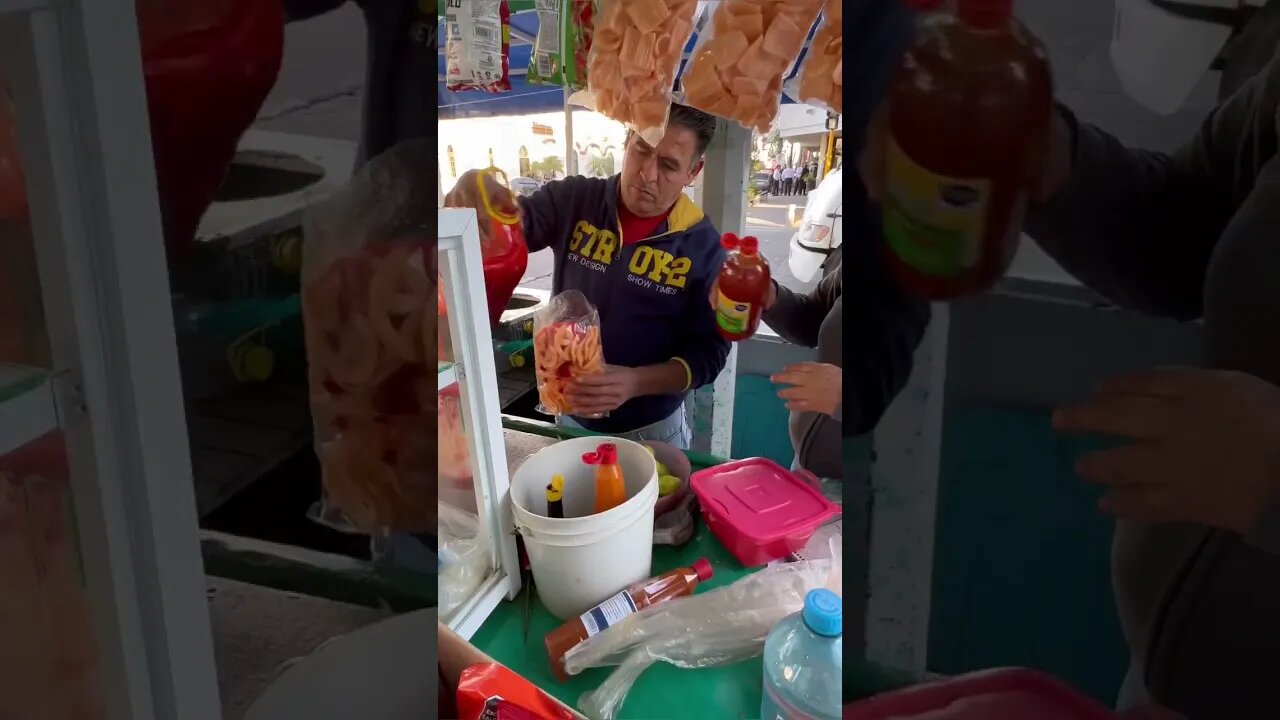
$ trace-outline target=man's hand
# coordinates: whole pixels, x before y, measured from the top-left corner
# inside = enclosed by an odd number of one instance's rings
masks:
[[[577,377],[566,391],[566,396],[572,406],[574,416],[591,416],[613,411],[640,393],[640,378],[637,369],[617,366],[606,366],[605,372]]]
[[[1036,201],[1043,202],[1053,197],[1068,181],[1072,170],[1074,151],[1074,140],[1071,128],[1065,116],[1054,108],[1049,135],[1045,140],[1047,144],[1045,165],[1034,194]],[[886,174],[885,159],[888,137],[888,104],[883,102],[873,115],[868,125],[864,147],[857,161],[857,167],[870,199],[875,202],[882,202],[885,190]]]
[[[784,367],[780,373],[773,375],[770,379],[774,384],[791,386],[779,391],[778,397],[786,401],[786,410],[798,412],[817,412],[833,416],[842,404],[842,369],[836,366],[822,363],[806,362]]]
[[[777,286],[775,282],[771,280],[768,285],[767,293],[762,310],[767,311],[773,307],[777,299]],[[708,297],[709,302],[713,310],[717,310],[718,280],[711,285]]]
[[[487,240],[490,230],[490,223],[486,221],[488,215],[477,181],[483,182],[490,206],[499,211],[510,214],[518,214],[519,210],[513,194],[496,179],[492,174],[471,169],[460,176],[454,187],[445,197],[445,207],[458,208],[472,208],[477,210],[479,234],[483,240]]]
[[[1062,432],[1102,434],[1135,441],[1127,446],[1086,454],[1077,461],[1077,471],[1084,479],[1104,485],[1105,493],[1099,505],[1108,514],[1154,522],[1191,522],[1248,534],[1280,496],[1280,388],[1243,373],[1186,368],[1169,368],[1131,374],[1102,383],[1088,402],[1054,412],[1053,425]]]

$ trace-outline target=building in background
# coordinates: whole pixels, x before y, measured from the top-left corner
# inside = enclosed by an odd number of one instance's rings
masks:
[[[578,174],[601,177],[612,175],[621,169],[625,131],[622,125],[594,112],[582,110],[573,112],[573,148],[566,146],[565,119],[564,113],[545,113],[517,116],[447,120],[439,121],[438,145],[441,181],[446,192],[466,170],[497,166],[510,178],[525,177],[546,180],[564,177],[570,152],[574,158]]]

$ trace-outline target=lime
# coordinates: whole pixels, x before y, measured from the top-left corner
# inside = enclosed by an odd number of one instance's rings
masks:
[[[664,474],[659,477],[659,494],[661,498],[672,494],[680,489],[682,483],[679,478],[668,474]]]

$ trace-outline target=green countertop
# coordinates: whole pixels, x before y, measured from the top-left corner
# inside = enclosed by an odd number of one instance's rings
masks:
[[[680,669],[666,663],[657,663],[645,671],[630,691],[619,716],[620,720],[681,720],[688,718],[731,720],[755,718],[759,716],[762,687],[762,669],[759,657],[728,666],[693,670]],[[530,616],[527,645],[523,636],[524,592],[514,600],[500,605],[470,641],[478,648],[564,702],[576,708],[578,699],[583,693],[593,690],[612,672],[613,668],[596,668],[574,677],[567,684],[558,683],[552,675],[541,638],[561,623],[535,601]],[[655,574],[674,567],[688,566],[701,557],[707,557],[715,571],[714,576],[699,588],[699,592],[730,584],[753,571],[742,567],[699,521],[695,536],[681,548],[655,547],[652,567]]]

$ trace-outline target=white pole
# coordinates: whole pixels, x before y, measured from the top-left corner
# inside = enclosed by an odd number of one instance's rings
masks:
[[[563,91],[565,121],[566,155],[565,172],[566,176],[577,174],[577,156],[576,149],[574,145],[573,122],[572,109],[569,103],[569,99],[571,92],[570,88],[565,87]]]

